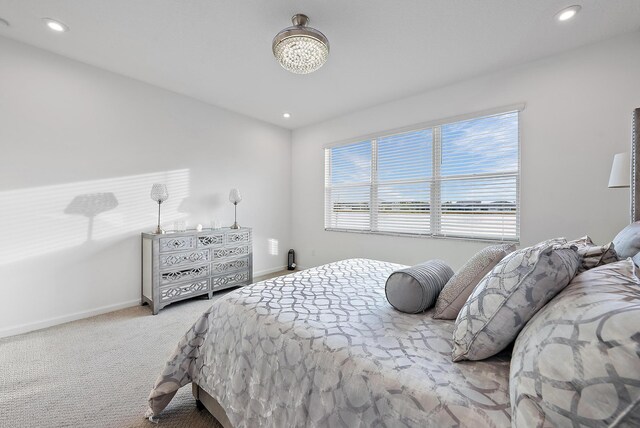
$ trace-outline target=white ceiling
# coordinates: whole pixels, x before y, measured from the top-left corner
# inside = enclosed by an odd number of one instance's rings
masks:
[[[285,0],[0,0],[0,16],[11,23],[10,27],[0,26],[0,34],[90,64],[184,94],[215,105],[288,128],[295,128],[491,71],[518,64],[640,29],[640,0],[628,0]],[[332,46],[327,65],[311,75],[294,75],[282,69],[271,55],[271,41],[278,31],[290,25],[290,16],[299,12],[309,15],[313,26],[327,35]],[[573,21],[558,23],[553,19],[558,10],[575,3],[582,4],[582,10]],[[70,33],[54,34],[43,25],[42,17],[56,18],[71,27]],[[285,110],[293,116],[287,120],[281,117]]]

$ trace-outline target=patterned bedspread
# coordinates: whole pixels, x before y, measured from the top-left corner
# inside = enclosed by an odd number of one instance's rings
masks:
[[[181,387],[193,381],[221,403],[234,427],[383,427],[510,426],[510,409],[508,393],[509,355],[478,362],[452,363],[451,358],[453,321],[433,320],[430,313],[410,315],[396,312],[385,299],[384,283],[391,272],[405,266],[364,259],[349,259],[250,285],[224,296],[200,317],[179,343],[149,397],[150,415],[158,415]]]

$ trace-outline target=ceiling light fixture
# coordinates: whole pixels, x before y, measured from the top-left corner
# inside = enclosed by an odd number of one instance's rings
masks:
[[[290,113],[285,112],[284,114],[283,112],[283,118],[288,119],[291,117]]]
[[[561,10],[561,11],[556,14],[556,19],[561,22],[566,21],[571,19],[581,10],[581,6],[579,5],[574,5]]]
[[[273,54],[284,69],[296,74],[308,74],[320,68],[326,62],[329,52],[329,42],[325,35],[313,28],[307,26],[309,19],[305,14],[297,14],[292,17],[293,26],[286,28],[278,33],[273,40],[272,46]]]
[[[49,18],[43,18],[48,28],[56,32],[65,32],[69,31],[69,27],[63,23],[59,21]]]

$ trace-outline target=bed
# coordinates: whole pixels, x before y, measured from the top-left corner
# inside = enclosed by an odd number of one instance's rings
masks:
[[[480,426],[495,427],[510,426],[510,406],[508,386],[510,357],[509,351],[484,361],[455,363],[451,361],[453,321],[434,320],[429,313],[413,315],[397,312],[386,302],[384,284],[390,273],[405,266],[366,259],[349,259],[246,286],[223,297],[201,316],[181,340],[151,392],[148,416],[157,418],[181,386],[191,383],[197,402],[207,407],[224,427],[351,427]]]

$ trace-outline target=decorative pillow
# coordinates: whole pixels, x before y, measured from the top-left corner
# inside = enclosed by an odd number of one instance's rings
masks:
[[[551,241],[546,241],[535,246],[518,250],[508,255],[495,266],[493,270],[480,281],[463,307],[456,320],[453,336],[454,345],[452,356],[454,361],[467,360],[480,360],[498,353],[509,345],[532,316],[571,281],[579,265],[580,258],[574,248],[553,248],[558,244]]]
[[[453,275],[453,270],[444,262],[440,260],[433,260],[408,268],[403,269],[393,272],[386,281],[385,290],[387,299],[394,308],[402,312],[409,313],[419,313],[434,305],[439,293],[447,282]]]
[[[609,263],[617,262],[619,259],[613,242],[601,246],[594,244],[589,236],[585,236],[576,240],[569,241],[563,246],[565,247],[576,246],[578,254],[582,257],[582,260],[577,273],[581,273],[587,270]]]
[[[579,275],[557,296],[533,317],[519,335],[514,345],[509,382],[513,427],[527,427],[554,426],[560,427],[589,426],[637,426],[640,421],[640,281],[636,275],[634,263],[629,259],[594,268]]]
[[[617,235],[613,240],[614,245],[619,258],[621,259],[625,259],[629,257],[633,257],[640,252],[640,222],[635,222],[627,226],[621,231]]]
[[[438,297],[435,307],[433,318],[440,319],[455,319],[475,287],[484,276],[499,262],[508,254],[515,250],[515,244],[501,244],[487,247],[475,254],[446,284]]]

